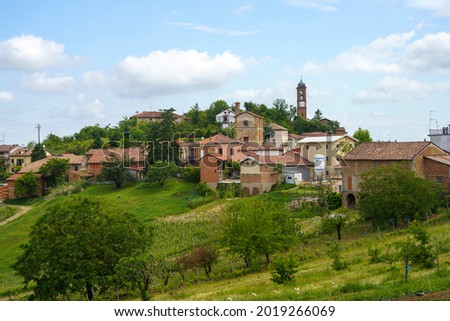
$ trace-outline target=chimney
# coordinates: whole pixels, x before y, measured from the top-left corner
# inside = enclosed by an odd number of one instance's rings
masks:
[[[240,102],[235,102],[235,115],[237,116],[240,112]]]

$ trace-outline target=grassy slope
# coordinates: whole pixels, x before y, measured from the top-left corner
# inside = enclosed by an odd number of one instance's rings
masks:
[[[343,259],[349,263],[349,270],[335,271],[330,267],[331,259],[326,256],[326,242],[335,242],[335,236],[323,236],[310,240],[309,244],[302,250],[307,259],[301,263],[294,282],[288,285],[276,285],[270,279],[271,275],[268,270],[259,273],[249,274],[223,280],[210,281],[206,280],[197,284],[189,285],[169,292],[158,294],[153,298],[157,300],[382,300],[403,297],[408,293],[442,291],[450,288],[450,250],[448,245],[450,240],[450,222],[446,221],[428,228],[433,240],[439,242],[443,248],[443,253],[439,255],[441,272],[437,274],[437,267],[426,270],[412,266],[409,276],[409,284],[407,290],[404,280],[404,263],[385,264],[385,263],[369,264],[368,246],[377,246],[382,250],[386,244],[407,240],[408,234],[401,232],[392,233],[387,230],[379,236],[375,233],[365,235],[366,225],[356,225],[351,231],[343,230],[344,237],[340,244],[343,250]],[[230,267],[223,266],[217,266],[212,271],[219,272]],[[241,264],[240,259],[235,265]]]
[[[387,244],[407,239],[406,233],[391,233],[385,230],[380,236],[364,222],[343,230],[343,259],[349,262],[350,266],[349,270],[335,272],[330,267],[331,260],[325,254],[327,241],[335,241],[335,236],[321,236],[310,240],[303,250],[306,260],[301,263],[295,283],[283,286],[273,284],[270,280],[270,274],[267,270],[257,273],[245,275],[241,258],[232,260],[238,277],[230,278],[230,259],[224,252],[219,263],[213,269],[215,281],[202,280],[197,284],[187,285],[155,296],[156,300],[317,300],[378,300],[405,296],[404,271],[401,263],[389,265],[383,263],[368,264],[368,245],[378,245],[382,248]],[[92,186],[82,193],[103,201],[108,211],[126,210],[135,214],[145,223],[156,217],[161,218],[158,222],[161,231],[165,231],[162,239],[154,241],[156,245],[171,253],[186,249],[186,243],[195,238],[200,240],[215,231],[214,226],[208,223],[221,209],[224,203],[213,203],[191,211],[187,205],[191,193],[196,185],[172,179],[167,186],[161,189],[155,185],[144,184],[137,187],[133,186],[117,190],[112,186]],[[6,273],[12,273],[10,266],[20,252],[19,245],[27,240],[31,227],[47,208],[59,199],[48,202],[43,202],[38,204],[24,216],[0,228],[0,277]],[[450,250],[448,245],[440,256],[441,270],[445,272],[438,276],[434,273],[437,269],[425,270],[412,269],[409,293],[416,291],[427,292],[450,288]],[[445,221],[429,228],[433,238],[442,244],[450,244],[450,221]],[[262,196],[272,198],[274,202],[285,202],[294,196],[291,190]],[[301,220],[305,230],[314,231],[320,222],[317,217]],[[164,239],[174,228],[176,237]],[[221,278],[228,273],[228,279]]]
[[[88,187],[87,189],[78,195],[90,196],[103,202],[105,208],[109,211],[128,211],[134,214],[145,223],[155,217],[160,217],[168,215],[177,215],[186,212],[190,210],[187,205],[189,200],[189,196],[196,185],[176,179],[167,181],[167,185],[162,188],[153,184],[143,184],[135,186],[127,187],[117,190],[111,185],[100,185]],[[63,197],[46,202],[41,202],[37,204],[25,215],[12,222],[0,227],[0,277],[7,273],[13,273],[10,267],[21,252],[20,245],[26,242],[31,228],[38,218],[43,215],[48,207],[55,203],[60,201]]]

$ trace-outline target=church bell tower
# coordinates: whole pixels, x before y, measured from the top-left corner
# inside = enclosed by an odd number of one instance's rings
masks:
[[[305,84],[301,79],[296,89],[297,89],[297,116],[302,118],[307,121],[307,107],[306,88],[307,88]]]

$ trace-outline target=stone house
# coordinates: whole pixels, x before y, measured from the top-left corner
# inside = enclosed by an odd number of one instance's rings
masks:
[[[246,143],[254,143],[259,146],[264,143],[264,121],[263,117],[258,115],[247,111],[236,114],[235,129],[235,139]]]
[[[382,142],[362,143],[343,157],[342,172],[343,194],[343,205],[351,207],[357,204],[357,200],[360,187],[361,175],[371,169],[382,166],[386,166],[394,164],[408,168],[416,173],[418,177],[427,178],[426,161],[426,156],[445,155],[444,151],[431,142],[424,141],[422,142]]]

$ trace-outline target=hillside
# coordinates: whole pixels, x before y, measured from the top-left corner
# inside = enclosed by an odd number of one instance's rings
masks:
[[[368,223],[360,220],[358,212],[343,209],[338,211],[344,213],[351,219],[342,230],[343,240],[339,242],[342,252],[342,260],[348,263],[348,268],[341,271],[335,271],[331,266],[332,260],[327,256],[328,243],[337,243],[335,234],[320,234],[321,217],[316,214],[297,211],[292,213],[306,236],[303,242],[281,255],[295,255],[300,261],[295,281],[287,285],[276,285],[271,280],[270,268],[261,263],[252,270],[246,269],[243,259],[229,255],[225,249],[220,249],[218,262],[213,267],[209,279],[202,270],[185,271],[184,282],[178,273],[169,271],[167,285],[163,285],[161,277],[155,275],[152,279],[152,295],[154,300],[381,300],[404,298],[407,294],[436,292],[450,289],[450,217],[448,212],[442,212],[424,225],[431,238],[431,246],[438,249],[439,265],[427,270],[413,265],[410,271],[408,285],[405,284],[404,262],[400,259],[375,263],[370,263],[369,249],[377,249],[379,256],[387,258],[396,251],[398,244],[412,238],[407,229],[396,229],[388,228],[379,230]],[[127,211],[133,213],[143,222],[155,226],[155,238],[150,251],[156,256],[170,259],[193,248],[199,244],[215,244],[219,233],[218,219],[223,209],[234,200],[220,200],[191,210],[188,205],[196,185],[172,178],[162,190],[156,185],[145,183],[116,190],[112,185],[91,186],[81,193],[102,201],[105,209],[109,211]],[[65,197],[61,197],[50,201],[42,201],[34,205],[32,209],[24,215],[0,228],[0,297],[10,294],[13,289],[18,290],[20,281],[12,276],[11,266],[20,252],[20,245],[26,241],[32,226],[48,207]],[[269,198],[273,202],[284,204],[298,195],[296,189],[256,196]],[[124,288],[110,294],[111,298],[138,299],[137,294],[131,294]],[[299,193],[311,193],[305,190]]]

